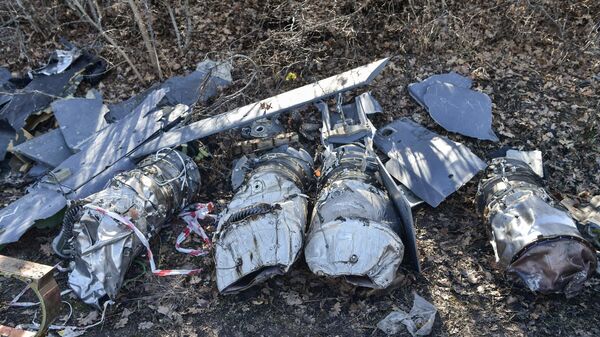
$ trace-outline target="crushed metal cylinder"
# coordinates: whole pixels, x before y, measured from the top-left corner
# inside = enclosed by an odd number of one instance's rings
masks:
[[[573,219],[564,211],[555,207],[554,202],[542,186],[540,179],[524,161],[501,157],[493,160],[480,184],[477,198],[479,210],[482,214],[486,223],[491,226],[492,244],[496,255],[496,259],[506,270],[507,275],[513,279],[520,279],[533,291],[544,293],[563,293],[568,297],[574,296],[582,288],[585,281],[593,274],[597,264],[597,258],[589,243],[581,236]]]
[[[379,167],[374,153],[359,144],[347,144],[324,152],[322,175],[320,179],[318,197],[313,212],[305,250],[306,263],[315,274],[333,277],[343,277],[350,283],[361,286],[375,288],[384,288],[390,285],[403,258],[404,246],[398,234],[400,221],[393,203],[378,177]]]
[[[136,256],[143,251],[144,245],[133,231],[109,214],[116,214],[131,221],[140,233],[148,240],[159,232],[169,219],[184,207],[198,191],[200,186],[200,174],[197,166],[192,159],[175,150],[165,149],[144,159],[135,169],[118,175],[111,179],[105,189],[73,205],[67,212],[61,233],[54,243],[55,250],[65,256],[71,256],[73,269],[68,278],[69,285],[84,302],[101,308],[105,301],[116,297],[124,279],[125,274]]]
[[[312,159],[306,151],[283,146],[253,160],[243,157],[244,166],[249,173],[245,175],[244,180],[226,209],[221,216],[215,236],[215,258],[217,285],[219,291],[224,294],[235,293],[262,282],[274,276],[286,273],[297,259],[301,251],[307,222],[308,196],[304,194],[312,178]],[[238,179],[232,178],[234,189]],[[236,164],[235,175],[239,169]]]

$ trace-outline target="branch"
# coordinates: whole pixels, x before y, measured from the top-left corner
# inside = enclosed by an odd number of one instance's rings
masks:
[[[143,40],[146,48],[149,55],[150,61],[153,65],[159,78],[162,80],[163,76],[162,77],[162,72],[160,66],[158,62],[158,56],[155,48],[153,48],[150,38],[148,34],[148,31],[141,17],[138,9],[135,4],[134,0],[127,0],[133,12],[135,20],[142,35]]]
[[[78,1],[74,0],[68,0],[68,4],[73,8],[78,11],[80,16],[83,20],[87,22],[97,29],[98,31],[108,43],[112,45],[117,51],[126,61],[132,69],[135,75],[141,83],[145,83],[144,79],[139,72],[137,68],[131,60],[118,44],[104,31],[99,22],[95,22],[87,13]]]

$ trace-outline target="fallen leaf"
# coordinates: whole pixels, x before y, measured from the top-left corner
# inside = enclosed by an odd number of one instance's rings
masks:
[[[287,305],[299,305],[303,303],[302,299],[301,299],[299,294],[296,292],[290,291],[292,292],[282,292],[282,296],[284,299]]]
[[[150,322],[142,322],[138,324],[138,329],[141,330],[146,330],[151,329],[154,325],[154,323]]]
[[[341,309],[341,304],[340,302],[336,302],[331,309],[329,313],[329,316],[332,317],[337,317],[340,315]]]
[[[52,248],[50,243],[48,243],[40,245],[40,251],[46,256],[51,256],[55,253],[54,252]]]
[[[99,314],[99,312],[97,311],[90,311],[85,317],[81,318],[78,319],[78,320],[79,325],[89,325],[94,323],[98,320]]]

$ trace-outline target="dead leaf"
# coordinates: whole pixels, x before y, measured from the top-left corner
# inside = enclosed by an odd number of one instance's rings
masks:
[[[98,320],[99,314],[99,312],[97,311],[90,311],[85,317],[81,318],[78,319],[79,326],[80,325],[84,325],[82,326],[89,325],[94,323]]]
[[[166,316],[170,316],[172,309],[172,307],[171,306],[161,305],[159,307],[158,305],[157,311],[162,314]]]
[[[128,318],[132,311],[126,308],[125,308],[121,314],[121,318],[120,319],[114,326],[116,328],[123,328],[128,322]]]
[[[114,328],[118,329],[121,328],[125,327],[125,326],[128,322],[128,317],[123,317],[125,318],[121,318],[114,326]]]
[[[55,253],[54,252],[51,246],[51,243],[48,243],[40,245],[40,251],[46,256],[51,256]]]
[[[341,309],[341,304],[340,302],[336,302],[331,309],[329,313],[329,316],[332,317],[337,317],[340,315]]]
[[[146,330],[151,329],[154,325],[154,323],[147,321],[149,322],[142,322],[138,324],[138,329],[141,330]]]
[[[299,305],[303,303],[303,302],[300,296],[297,292],[292,291],[290,292],[282,292],[281,294],[285,301],[287,305],[293,306],[294,305]]]

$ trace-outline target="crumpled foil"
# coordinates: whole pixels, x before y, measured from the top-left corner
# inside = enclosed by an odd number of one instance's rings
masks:
[[[275,150],[260,157],[254,161],[245,161],[245,166],[251,170],[245,177],[244,181],[221,216],[215,237],[215,258],[217,285],[219,291],[224,294],[235,293],[262,282],[274,276],[286,273],[299,256],[303,243],[307,217],[308,198],[304,193],[312,172],[312,158],[303,150],[296,150],[290,147]]]
[[[198,192],[200,185],[200,174],[196,165],[192,159],[176,151],[167,149],[150,156],[141,162],[136,169],[118,175],[111,179],[105,189],[86,198],[81,204],[97,206],[126,217],[149,239],[155,235],[173,215],[178,213],[192,198]],[[69,274],[68,283],[76,295],[86,303],[101,308],[104,301],[115,299],[122,285],[126,273],[136,256],[142,252],[143,245],[130,229],[110,217],[92,209],[82,208],[72,226],[72,245],[74,270]]]
[[[585,281],[593,274],[597,264],[597,259],[589,243],[581,235],[573,219],[563,210],[555,207],[554,203],[542,186],[539,178],[526,163],[515,159],[503,158],[496,158],[492,162],[485,178],[481,181],[478,194],[479,206],[486,222],[491,228],[492,242],[497,262],[506,268],[507,275],[515,279],[520,279],[533,291],[544,293],[563,293],[568,297],[574,296],[582,288]]]
[[[399,310],[394,311],[389,314],[377,324],[377,328],[389,335],[394,335],[399,333],[404,325],[412,336],[426,336],[430,334],[434,324],[437,311],[437,308],[416,293],[414,293],[414,303],[409,313]]]
[[[404,246],[398,234],[399,220],[393,204],[388,195],[376,178],[378,170],[376,162],[361,145],[344,145],[325,153],[323,174],[320,183],[320,189],[313,213],[305,251],[306,263],[315,274],[331,277],[343,277],[350,283],[361,286],[375,288],[384,288],[390,285],[403,258]]]

